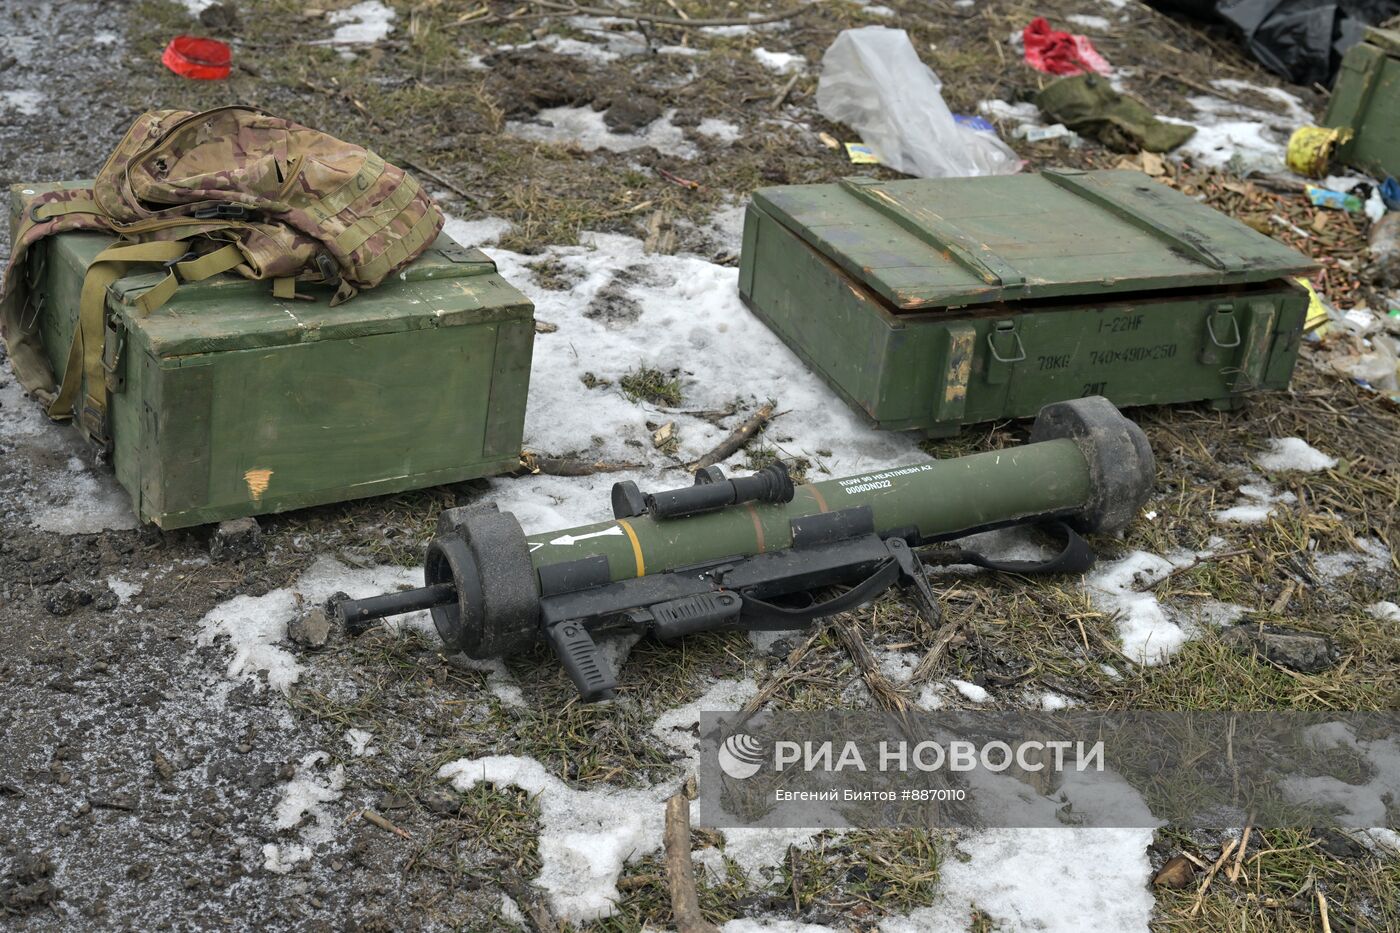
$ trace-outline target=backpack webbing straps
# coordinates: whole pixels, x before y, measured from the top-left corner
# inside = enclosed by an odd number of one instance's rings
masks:
[[[105,249],[94,258],[85,276],[79,302],[79,315],[58,394],[48,407],[48,416],[59,421],[75,416],[74,404],[80,389],[84,392],[82,408],[77,411],[77,421],[84,434],[94,441],[105,444],[107,440],[106,422],[107,392],[102,359],[107,288],[124,274],[129,262],[167,262],[177,259],[185,253],[186,245],[173,240],[137,244],[119,244]]]
[[[160,307],[171,298],[181,282],[199,281],[234,268],[244,260],[239,248],[231,243],[220,248],[193,259],[169,263],[166,277],[137,298],[134,302],[143,315],[148,315]]]

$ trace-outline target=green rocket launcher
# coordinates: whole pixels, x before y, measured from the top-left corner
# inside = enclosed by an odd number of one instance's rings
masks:
[[[1041,410],[1025,446],[795,486],[780,463],[743,478],[725,478],[718,469],[701,470],[690,487],[644,495],[631,481],[613,486],[613,520],[573,528],[527,535],[512,515],[487,504],[445,510],[426,553],[425,587],[337,604],[337,612],[352,633],[385,616],[428,609],[447,648],[481,659],[517,654],[542,637],[551,645],[586,702],[611,697],[617,683],[590,632],[623,623],[668,641],[695,632],[725,629],[798,629],[821,617],[858,607],[895,584],[913,588],[925,609],[933,611],[932,594],[913,548],[995,528],[1025,524],[1055,524],[1067,542],[1063,552],[1047,562],[995,561],[964,550],[957,561],[1013,572],[1084,572],[1094,556],[1075,531],[1117,531],[1132,519],[1152,488],[1155,462],[1143,432],[1102,397],[1050,404]],[[838,583],[850,588],[821,602],[817,596]]]

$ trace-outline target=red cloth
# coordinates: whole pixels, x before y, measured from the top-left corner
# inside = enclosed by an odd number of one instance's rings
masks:
[[[1026,62],[1038,70],[1047,73],[1065,76],[1077,75],[1091,71],[1107,76],[1112,72],[1109,63],[1095,50],[1088,37],[1054,30],[1044,17],[1036,17],[1023,29],[1024,53]]]
[[[173,38],[164,50],[162,61],[165,66],[178,75],[195,80],[222,80],[229,76],[231,69],[231,52],[226,44],[217,40],[182,35]]]

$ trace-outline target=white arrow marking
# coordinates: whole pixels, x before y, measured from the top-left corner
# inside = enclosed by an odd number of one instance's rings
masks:
[[[551,540],[549,545],[572,545],[580,541],[587,539],[605,536],[621,536],[625,533],[621,526],[615,525],[603,530],[576,536],[566,534]]]
[[[529,553],[533,553],[541,547],[545,546],[544,542],[534,543],[536,542],[527,542],[529,549]]]

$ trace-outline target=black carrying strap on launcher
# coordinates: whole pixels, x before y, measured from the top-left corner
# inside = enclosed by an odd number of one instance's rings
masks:
[[[786,607],[740,593],[743,604],[743,628],[787,630],[805,627],[820,618],[853,609],[869,601],[910,575],[900,560],[893,558],[881,563],[869,577],[833,598],[802,607]],[[1039,527],[1063,537],[1065,544],[1058,553],[1046,560],[997,560],[965,548],[953,548],[938,552],[936,561],[924,561],[942,566],[972,565],[1000,572],[1022,575],[1081,574],[1088,571],[1096,561],[1096,554],[1084,539],[1065,522],[1050,522]],[[922,576],[922,568],[915,562],[914,573]]]

